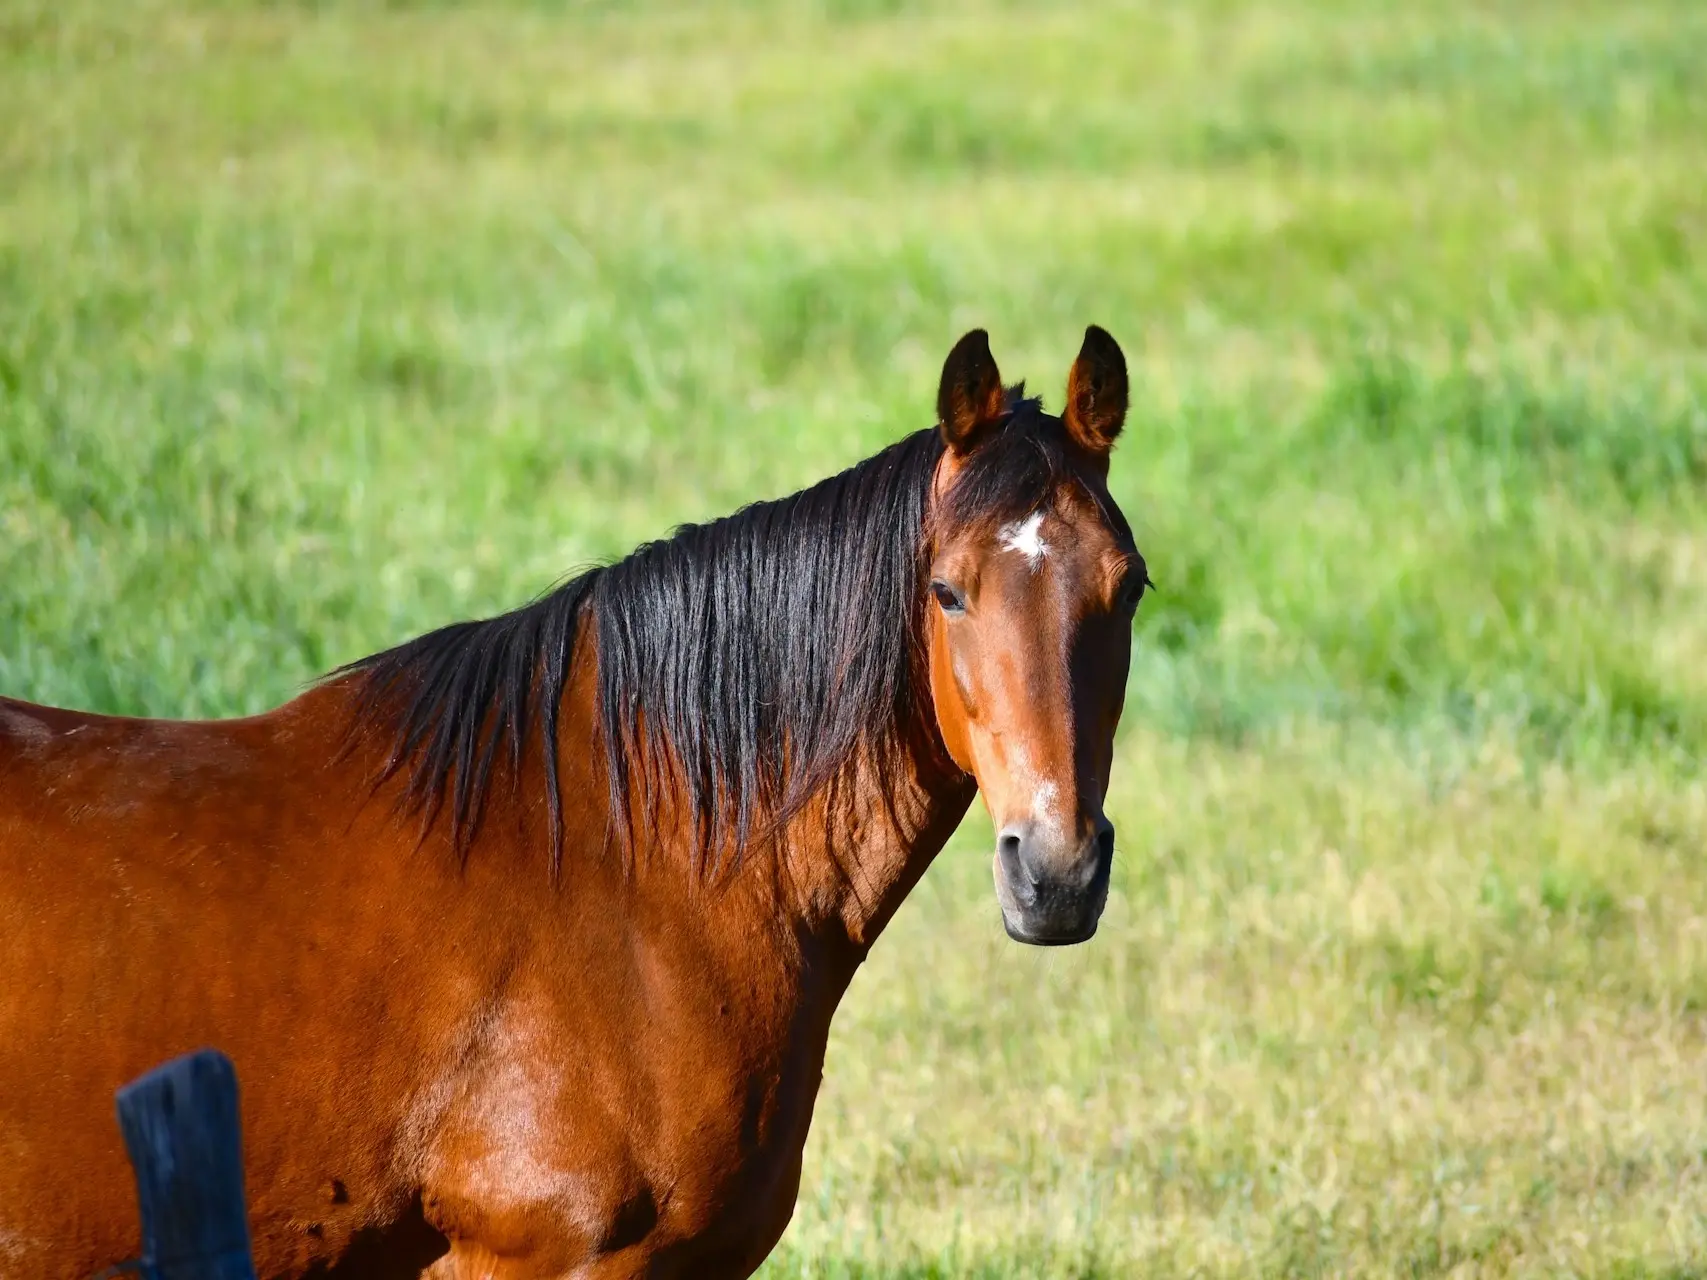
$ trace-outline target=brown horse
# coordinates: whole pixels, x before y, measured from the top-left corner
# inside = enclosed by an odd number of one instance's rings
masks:
[[[1114,834],[1102,811],[1145,565],[1106,486],[1108,456],[1127,409],[1126,363],[1112,338],[1092,327],[1070,375],[1062,418],[1003,386],[982,330],[960,340],[942,372],[938,424],[799,494],[675,533],[512,614],[444,629],[348,667],[275,712],[209,724],[109,718],[0,699],[0,1277],[85,1277],[138,1251],[135,1203],[111,1104],[116,1086],[166,1058],[208,1043],[231,1055],[241,1078],[254,1253],[262,1277],[745,1277],[759,1265],[790,1219],[832,1014],[866,951],[981,791],[1000,831],[993,869],[1005,929],[1022,942],[1063,945],[1091,937],[1107,896]]]

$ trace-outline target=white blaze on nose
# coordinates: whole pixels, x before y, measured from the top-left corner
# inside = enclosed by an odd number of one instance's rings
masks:
[[[1040,823],[1049,821],[1054,818],[1053,809],[1058,793],[1055,783],[1043,782],[1036,786],[1033,796],[1033,819]]]
[[[1034,571],[1050,549],[1041,537],[1041,527],[1044,517],[1042,512],[1035,512],[1022,523],[1013,523],[1003,527],[999,535],[1003,546],[1025,556]]]

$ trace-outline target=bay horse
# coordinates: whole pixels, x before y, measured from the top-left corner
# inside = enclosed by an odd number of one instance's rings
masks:
[[[112,1106],[114,1088],[164,1059],[206,1044],[224,1049],[240,1073],[254,1254],[261,1277],[491,1278],[742,1277],[756,1270],[790,1220],[833,1012],[868,949],[981,791],[999,833],[992,866],[1002,922],[1015,940],[1051,946],[1089,939],[1107,899],[1115,834],[1103,811],[1145,563],[1105,481],[1129,395],[1121,348],[1093,326],[1070,372],[1062,416],[1003,384],[983,330],[966,334],[946,358],[936,424],[811,488],[654,541],[508,615],[444,628],[339,670],[283,707],[251,718],[199,723],[108,717],[0,699],[0,1277],[86,1277],[138,1251],[136,1207]]]

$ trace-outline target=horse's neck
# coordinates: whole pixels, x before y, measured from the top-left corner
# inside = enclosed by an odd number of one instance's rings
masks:
[[[785,825],[778,838],[761,839],[737,851],[724,849],[707,863],[699,854],[692,815],[668,805],[653,814],[638,842],[625,892],[683,903],[725,919],[713,928],[730,929],[750,939],[769,935],[787,950],[803,947],[814,954],[799,959],[834,972],[845,965],[847,979],[964,817],[976,790],[973,781],[953,768],[930,727],[905,735],[895,757],[883,768],[868,760],[853,762]],[[578,732],[577,716],[565,716],[565,737]]]
[[[939,748],[921,738],[886,770],[860,766],[827,790],[789,826],[787,839],[772,855],[780,861],[777,908],[789,914],[799,937],[817,939],[834,950],[845,950],[857,964],[964,817],[975,790],[970,780],[941,766]]]
[[[901,733],[885,768],[867,759],[854,762],[786,825],[784,838],[740,851],[736,858],[714,858],[712,875],[747,911],[762,912],[788,937],[851,953],[858,962],[962,820],[976,792],[975,782],[953,766],[927,712]],[[651,813],[641,844],[651,843],[632,870],[665,894],[701,901],[726,896],[718,887],[704,884],[694,836],[695,818],[667,809]],[[584,772],[588,743],[598,737],[596,638],[589,627],[578,642],[558,719],[559,757],[564,774]],[[563,778],[566,816],[578,797],[597,797],[598,827],[606,826],[602,772]]]

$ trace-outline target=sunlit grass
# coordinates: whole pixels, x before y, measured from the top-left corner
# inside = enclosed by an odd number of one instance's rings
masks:
[[[1021,1274],[1430,1274],[1478,1259],[1489,1270],[1601,1272],[1619,1258],[1698,1260],[1707,1246],[1703,1010],[1707,931],[1697,854],[1707,836],[1707,798],[1698,784],[1630,772],[1597,787],[1554,767],[1533,772],[1500,741],[1430,769],[1382,748],[1306,735],[1265,754],[1131,735],[1122,762],[1145,791],[1123,796],[1116,820],[1140,837],[1096,944],[1069,955],[1013,952],[992,930],[984,860],[968,853],[938,867],[863,975],[843,1022],[819,1117],[820,1172],[797,1217],[794,1255],[803,1274],[815,1257],[914,1262],[1003,1263]]]
[[[963,328],[987,325],[1001,363],[1054,403],[1085,323],[1109,326],[1132,357],[1136,402],[1113,478],[1161,588],[1143,608],[1111,810],[1122,832],[1115,898],[1096,941],[1068,954],[1017,949],[996,927],[981,817],[972,821],[877,947],[838,1019],[796,1222],[770,1269],[776,1276],[1699,1274],[1707,1264],[1707,790],[1707,12],[1679,4],[944,4],[862,0],[712,6],[0,0],[0,692],[132,714],[223,715],[274,706],[326,668],[438,623],[506,606],[672,525],[803,484],[928,421],[940,359]]]

